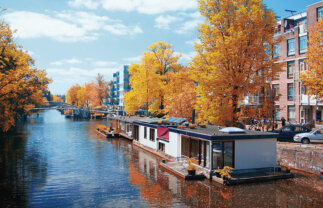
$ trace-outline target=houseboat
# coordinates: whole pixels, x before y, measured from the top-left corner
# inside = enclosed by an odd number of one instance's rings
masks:
[[[146,147],[150,150],[154,150],[159,153],[162,152],[166,155],[171,157],[175,160],[185,160],[189,159],[195,161],[194,165],[197,171],[204,174],[208,178],[212,179],[214,175],[220,177],[214,171],[223,169],[225,167],[231,167],[233,171],[230,176],[235,176],[236,180],[231,178],[231,184],[262,180],[267,180],[279,178],[292,177],[290,173],[282,173],[280,167],[277,167],[276,152],[276,147],[277,135],[273,133],[246,130],[233,127],[226,128],[211,125],[207,125],[202,127],[192,127],[180,125],[185,121],[178,118],[171,118],[161,123],[159,119],[146,119],[139,121],[133,121],[133,125],[134,133],[133,137],[134,141]]]
[[[142,147],[148,151],[163,157],[170,163],[175,163],[177,167],[181,165],[185,166],[185,161],[194,161],[194,167],[197,173],[202,174],[208,178],[215,180],[219,179],[220,183],[232,184],[263,180],[267,180],[292,177],[293,175],[288,172],[282,172],[280,167],[277,166],[276,151],[277,134],[273,133],[247,130],[234,127],[228,127],[228,128],[211,125],[197,126],[188,124],[184,118],[176,118],[172,117],[168,119],[148,118],[130,116],[123,116],[109,118],[112,127],[118,131],[119,135],[131,140],[136,145]],[[230,179],[223,180],[216,171],[224,168],[229,166],[232,170]],[[167,167],[167,162],[162,165]],[[183,173],[185,179],[186,172]],[[169,166],[168,169],[173,168]]]
[[[133,140],[134,138],[133,131],[134,133],[134,126],[133,121],[139,121],[145,118],[141,117],[133,116],[115,116],[113,117],[109,117],[107,118],[108,124],[109,127],[113,128],[114,132],[123,137],[129,140]]]

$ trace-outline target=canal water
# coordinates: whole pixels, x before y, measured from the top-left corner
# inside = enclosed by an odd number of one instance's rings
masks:
[[[207,181],[185,181],[158,167],[160,159],[153,155],[138,148],[128,141],[123,139],[107,139],[96,133],[95,128],[98,123],[102,123],[106,121],[75,121],[65,118],[57,110],[50,110],[38,115],[34,115],[28,119],[27,123],[17,125],[17,131],[0,139],[0,207],[154,207],[323,207],[323,181],[316,176],[312,176],[296,173],[296,177],[292,179],[227,187]]]

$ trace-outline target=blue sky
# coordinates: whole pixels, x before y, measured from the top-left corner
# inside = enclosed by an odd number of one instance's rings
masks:
[[[46,0],[3,0],[0,8],[8,8],[1,16],[11,25],[12,29],[17,29],[15,36],[16,41],[35,59],[37,68],[46,69],[48,76],[54,80],[49,88],[53,94],[65,94],[69,87],[77,83],[82,84],[94,80],[98,72],[103,74],[106,81],[112,79],[112,74],[121,69],[123,65],[138,62],[141,55],[151,43],[158,41],[164,41],[173,45],[175,51],[182,54],[181,63],[186,64],[194,54],[193,49],[193,42],[196,38],[198,25],[204,21],[198,12],[196,0]],[[300,11],[308,5],[318,2],[318,0],[264,0],[265,4],[275,11],[277,15],[282,17],[290,15],[284,9]]]

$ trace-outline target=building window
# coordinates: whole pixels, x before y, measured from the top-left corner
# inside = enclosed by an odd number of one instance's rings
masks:
[[[144,127],[144,137],[146,140],[147,136],[147,127]]]
[[[306,67],[304,59],[300,59],[299,62],[299,71],[301,72],[306,70]]]
[[[306,88],[303,84],[301,87],[301,94],[304,95],[306,94]]]
[[[150,129],[150,138],[148,138],[152,141],[155,141],[155,129],[151,128]]]
[[[276,58],[280,57],[279,56],[279,44],[275,44],[274,47],[274,53],[273,57]]]
[[[288,106],[288,121],[295,121],[296,117],[295,108],[295,106]]]
[[[319,7],[317,10],[317,13],[318,19],[323,18],[323,7]]]
[[[275,84],[272,86],[273,92],[274,99],[275,97],[278,101],[279,99],[279,84]]]
[[[292,55],[295,55],[295,40],[293,37],[292,39],[288,39],[287,42],[288,55],[287,53],[288,56]]]
[[[293,83],[289,83],[288,86],[288,100],[290,101],[294,100],[294,87]]]
[[[288,79],[292,79],[294,78],[295,66],[295,61],[291,61],[287,62],[287,77]]]
[[[300,37],[299,38],[299,43],[300,53],[304,53],[307,52],[307,36],[302,36]]]
[[[280,110],[277,106],[275,110],[274,108],[274,116],[275,120],[280,120]]]

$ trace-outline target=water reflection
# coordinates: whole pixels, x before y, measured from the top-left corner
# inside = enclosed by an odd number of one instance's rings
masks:
[[[156,207],[169,207],[176,206],[183,207],[184,202],[185,206],[194,207],[284,207],[322,207],[323,203],[322,199],[323,187],[322,181],[315,176],[304,175],[296,173],[296,178],[292,179],[282,180],[260,183],[242,185],[230,187],[226,187],[207,181],[186,181],[171,174],[158,167],[160,161],[154,156],[134,146],[132,151],[132,155],[129,161],[129,180],[132,185],[138,189],[142,197],[149,206]]]
[[[18,129],[16,133],[12,135],[2,136],[0,140],[0,207],[22,207],[27,204],[28,196],[28,192],[34,190],[35,188],[43,186],[46,182],[47,172],[47,168],[46,155],[39,151],[37,143],[29,143],[26,136],[24,129]]]
[[[322,207],[323,181],[314,176],[307,176],[300,174],[294,179],[283,180],[263,183],[226,187],[207,181],[186,181],[158,167],[161,159],[135,146],[129,141],[122,139],[106,139],[95,131],[96,124],[106,121],[75,121],[66,119],[56,111],[47,111],[37,116],[29,118],[29,123],[21,126],[16,133],[0,139],[0,207],[7,207],[159,207]]]

